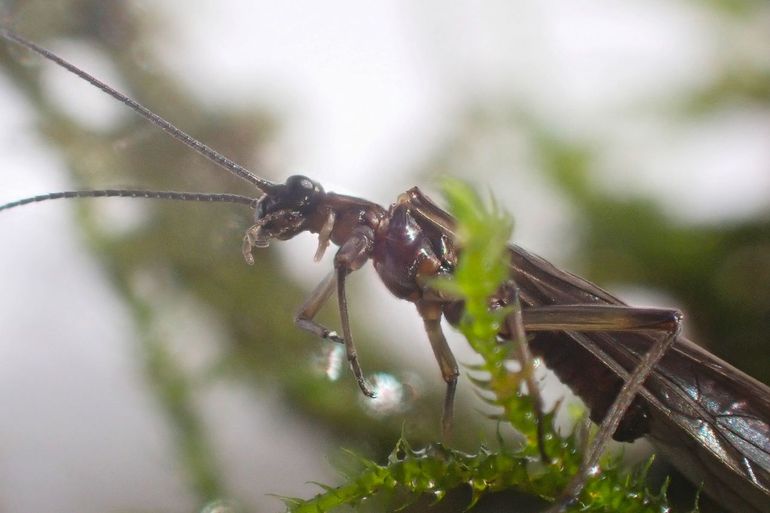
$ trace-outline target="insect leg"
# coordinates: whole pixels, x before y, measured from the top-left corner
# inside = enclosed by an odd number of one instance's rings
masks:
[[[450,440],[452,428],[454,398],[459,372],[457,363],[442,331],[440,323],[442,312],[439,304],[430,302],[417,302],[418,311],[423,320],[425,329],[435,356],[440,368],[442,376],[447,385],[443,407],[442,420],[442,433],[444,440]]]
[[[599,459],[604,448],[616,430],[622,418],[654,367],[674,342],[681,329],[682,314],[676,310],[635,308],[623,306],[597,305],[561,305],[531,308],[523,313],[524,329],[531,331],[577,331],[581,332],[602,331],[660,331],[667,335],[649,349],[631,374],[612,367],[626,382],[607,413],[600,426],[599,431],[585,454],[578,473],[570,483],[557,503],[547,513],[562,513],[573,500],[578,496]]]
[[[334,262],[336,275],[338,303],[344,342],[348,361],[361,390],[367,397],[375,397],[375,393],[371,389],[364,376],[359,362],[350,327],[345,289],[345,279],[349,273],[358,269],[368,260],[374,246],[374,234],[372,229],[360,224],[340,248],[335,256]]]
[[[549,463],[550,459],[545,449],[545,443],[543,402],[539,387],[534,378],[534,368],[533,357],[526,336],[518,293],[516,292],[511,304],[513,311],[506,318],[507,327],[516,352],[517,359],[521,366],[521,372],[527,386],[529,396],[533,402],[537,424],[537,438],[541,459],[545,463]]]
[[[336,280],[336,274],[333,270],[320,282],[302,305],[295,315],[294,322],[296,326],[321,338],[333,341],[339,343],[344,343],[344,339],[335,332],[315,321],[314,318],[318,312],[328,300],[335,288]]]
[[[346,350],[347,358],[355,377],[362,392],[369,397],[375,397],[375,393],[371,389],[364,376],[358,359],[357,352],[352,337],[349,320],[346,296],[344,287],[347,270],[340,267],[337,271],[337,286],[338,298],[344,342]]]

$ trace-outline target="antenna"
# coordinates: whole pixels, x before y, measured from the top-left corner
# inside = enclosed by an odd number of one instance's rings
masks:
[[[124,94],[118,91],[50,51],[28,40],[6,28],[0,27],[0,36],[8,40],[24,47],[51,61],[83,79],[125,105],[182,143],[229,172],[254,185],[264,193],[268,193],[278,185],[258,177],[248,170],[181,130],[165,119]]]
[[[0,211],[14,208],[33,203],[37,203],[51,200],[77,198],[103,198],[118,197],[187,201],[210,202],[220,202],[242,204],[254,209],[259,200],[246,196],[223,193],[200,193],[164,191],[116,189],[104,189],[100,190],[66,191],[45,194],[25,198],[0,205]]]

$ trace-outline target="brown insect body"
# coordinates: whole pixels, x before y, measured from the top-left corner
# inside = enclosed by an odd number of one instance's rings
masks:
[[[735,512],[769,512],[770,508],[770,392],[769,388],[678,335],[671,349],[665,353],[645,381],[645,386],[623,415],[612,437],[625,443],[644,436],[694,483],[703,483],[704,492]],[[660,322],[672,313],[668,310],[638,309],[613,327],[597,330],[588,319],[582,329],[558,329],[561,315],[576,306],[619,307],[627,314],[625,303],[594,284],[561,269],[513,244],[509,249],[511,278],[490,301],[501,305],[512,304],[515,290],[521,302],[523,325],[531,335],[530,348],[588,405],[592,421],[602,423],[625,383],[618,370],[631,374],[659,339]],[[349,260],[348,254],[356,255],[355,270],[370,257],[385,286],[396,296],[415,303],[424,319],[448,388],[446,408],[449,413],[457,374],[451,353],[444,351],[428,323],[444,315],[453,324],[458,324],[462,311],[462,304],[427,287],[431,278],[451,273],[461,250],[453,245],[455,220],[416,188],[412,188],[387,210],[368,201],[329,194],[316,203],[319,212],[341,212],[342,226],[332,229],[332,241],[342,246],[334,265],[342,265]],[[500,338],[511,339],[511,333],[504,327]],[[350,246],[358,229],[362,240]]]
[[[566,492],[567,499],[577,495],[610,436],[626,442],[645,435],[686,475],[723,506],[735,512],[770,513],[770,389],[678,335],[682,315],[671,309],[634,309],[588,281],[560,269],[517,246],[509,246],[510,277],[491,300],[492,304],[522,306],[507,317],[499,337],[524,342],[524,332],[531,337],[530,348],[587,403],[594,421],[602,424],[577,476]],[[462,303],[430,287],[432,278],[452,273],[461,249],[455,245],[455,220],[415,187],[406,192],[388,209],[363,199],[330,193],[305,176],[290,176],[284,185],[263,180],[191,137],[142,106],[51,53],[9,31],[0,28],[0,35],[61,65],[116,98],[176,138],[262,191],[260,199],[233,195],[121,190],[81,191],[48,194],[0,205],[0,211],[33,202],[62,198],[127,196],[186,201],[218,201],[245,204],[255,209],[254,225],[246,231],[242,250],[247,263],[253,263],[252,249],[266,247],[272,239],[286,240],[306,231],[319,234],[318,259],[331,242],[339,247],[334,259],[334,271],[317,286],[295,316],[297,326],[317,336],[344,344],[353,373],[365,395],[374,395],[361,370],[350,329],[344,279],[371,259],[383,283],[395,296],[415,303],[447,386],[444,405],[444,432],[448,432],[459,370],[440,327],[442,317],[457,325],[462,313]],[[314,321],[314,317],[336,289],[343,336]],[[569,501],[563,500],[551,511],[562,511]]]

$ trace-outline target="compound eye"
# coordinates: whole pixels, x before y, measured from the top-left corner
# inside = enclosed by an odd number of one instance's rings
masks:
[[[293,192],[299,193],[304,190],[307,193],[311,193],[315,189],[315,185],[313,181],[308,178],[304,176],[298,175],[293,175],[286,180],[286,184],[289,189]]]
[[[286,185],[289,195],[297,206],[305,206],[312,202],[322,191],[321,187],[310,179],[304,176],[299,175],[295,175],[289,177],[286,181]]]

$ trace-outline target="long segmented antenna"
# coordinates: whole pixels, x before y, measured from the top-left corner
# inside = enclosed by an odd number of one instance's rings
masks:
[[[233,203],[246,205],[254,209],[259,200],[246,196],[224,193],[201,193],[120,189],[103,189],[99,190],[67,191],[44,194],[25,198],[0,205],[0,211],[14,208],[29,204],[59,199],[82,198],[110,198],[115,197],[188,201]]]
[[[179,141],[224,169],[246,181],[254,185],[264,193],[268,193],[277,185],[272,182],[263,179],[256,176],[250,171],[229,159],[212,148],[199,141],[144,106],[48,50],[28,40],[8,29],[0,27],[0,36],[24,47],[53,62],[86,81],[127,106],[140,115]]]

